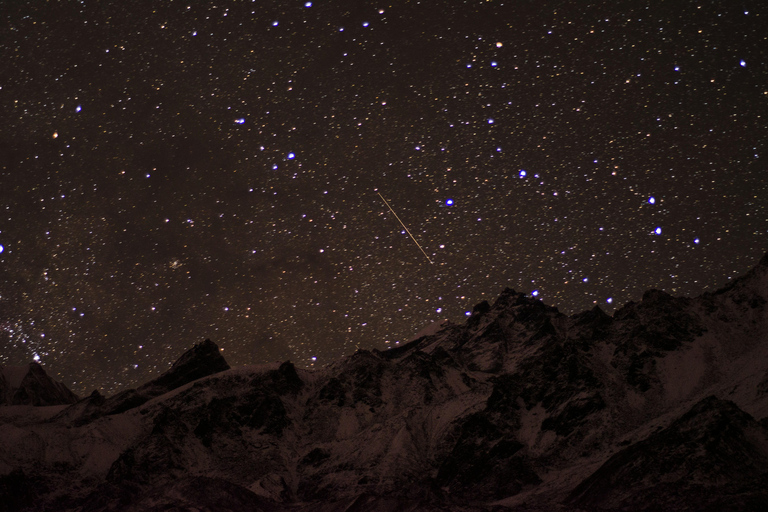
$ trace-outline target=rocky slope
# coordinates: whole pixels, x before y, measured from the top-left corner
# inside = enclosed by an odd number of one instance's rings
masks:
[[[616,453],[598,470],[575,489],[567,501],[584,509],[653,510],[730,510],[735,511],[764,509],[768,493],[768,430],[733,403],[710,396],[701,401],[679,419],[661,431]]]
[[[609,316],[598,308],[569,317],[533,298],[507,288],[493,304],[479,303],[465,325],[444,324],[406,345],[383,352],[362,350],[319,371],[301,370],[288,363],[230,369],[212,341],[196,346],[161,377],[139,388],[109,398],[93,395],[69,406],[0,408],[0,510],[217,510],[768,510],[768,259],[767,255],[752,271],[718,291],[693,298],[676,298],[655,289]]]

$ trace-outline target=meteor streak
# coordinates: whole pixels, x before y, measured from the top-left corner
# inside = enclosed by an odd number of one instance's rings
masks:
[[[410,231],[405,225],[386,200],[381,194],[382,193],[377,192],[378,194],[408,234],[424,255],[431,264],[433,264],[433,262],[429,257],[422,247],[415,238]]]

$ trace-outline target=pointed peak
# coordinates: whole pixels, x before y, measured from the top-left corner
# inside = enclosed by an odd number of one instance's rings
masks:
[[[139,391],[151,387],[157,387],[162,388],[163,392],[171,390],[198,379],[216,373],[230,369],[229,365],[221,354],[218,345],[209,339],[195,345],[181,356],[172,366],[169,370],[156,379],[142,386]]]
[[[47,373],[41,364],[37,362],[30,362],[27,367],[28,369],[28,373],[30,373],[42,376],[47,376]]]
[[[492,311],[500,311],[511,307],[529,303],[539,303],[540,301],[534,297],[529,297],[524,293],[520,293],[507,286],[492,305],[486,300],[484,300],[473,307],[471,318],[476,322],[478,318],[483,316]]]
[[[220,349],[216,343],[209,339],[207,339],[200,343],[196,344],[186,352],[173,364],[172,368],[178,366],[186,364],[191,360],[195,360],[206,359],[210,357],[219,357],[223,358],[220,353]]]
[[[591,310],[587,310],[573,315],[571,318],[575,320],[578,325],[595,324],[600,324],[612,321],[612,317],[606,313],[599,305],[595,305]]]
[[[295,365],[289,361],[284,361],[277,370],[270,372],[273,388],[278,394],[291,393],[297,393],[304,385],[296,370]]]
[[[537,299],[527,297],[525,293],[518,292],[511,288],[508,287],[503,290],[494,304],[494,307],[506,308],[513,305],[517,305],[530,300],[535,300]]]
[[[25,366],[17,367],[6,367],[0,368],[0,373],[5,383],[5,389],[0,389],[0,405],[4,403],[10,405],[30,405],[39,406],[72,404],[78,401],[78,397],[62,383],[51,378],[42,366],[35,361]]]
[[[87,402],[96,406],[102,406],[106,400],[106,397],[102,395],[99,391],[95,389],[85,400],[87,400]]]

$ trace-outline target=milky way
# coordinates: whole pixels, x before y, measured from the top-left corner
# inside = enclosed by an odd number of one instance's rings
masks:
[[[207,337],[217,341],[232,366],[290,359],[302,366],[321,365],[359,348],[382,350],[408,340],[427,323],[446,318],[458,323],[481,300],[493,300],[505,286],[531,294],[569,314],[598,305],[609,313],[653,287],[678,295],[695,295],[722,285],[754,264],[767,249],[768,13],[763,2],[397,1],[384,4],[365,1],[86,2],[5,2],[0,13],[0,113],[0,364],[20,365],[35,359],[80,395],[96,388],[108,394],[154,377],[190,345]],[[413,235],[412,239],[378,195],[380,191]]]

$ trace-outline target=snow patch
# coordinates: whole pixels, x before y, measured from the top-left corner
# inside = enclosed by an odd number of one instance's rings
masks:
[[[430,336],[434,335],[441,331],[449,322],[446,318],[443,320],[433,322],[426,326],[416,333],[412,340],[413,341],[423,337]]]
[[[662,382],[666,400],[676,402],[687,398],[696,388],[704,375],[707,368],[705,353],[705,349],[700,343],[674,352],[668,353],[665,357],[657,360],[657,367],[659,376]]]
[[[353,409],[345,408],[341,410],[339,417],[338,426],[335,436],[336,440],[341,440],[350,438],[357,434],[360,428],[359,422]]]
[[[527,445],[530,450],[536,445],[537,438],[541,430],[541,425],[543,421],[547,416],[545,408],[540,403],[529,410],[521,407],[520,428],[517,435],[520,442]]]

